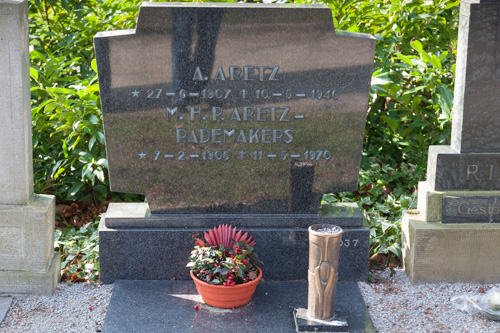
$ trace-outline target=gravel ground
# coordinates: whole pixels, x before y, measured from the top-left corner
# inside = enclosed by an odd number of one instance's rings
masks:
[[[60,283],[57,288],[53,296],[33,296],[35,295],[15,297],[5,319],[0,326],[0,333],[15,333],[19,332],[40,333],[48,333],[52,332],[63,333],[73,333],[100,332],[105,316],[112,290],[112,285],[99,285],[95,286],[87,284],[81,283],[74,284],[70,286],[64,283]]]
[[[380,283],[359,283],[364,298],[377,331],[381,333],[398,332],[454,332],[487,333],[500,332],[500,321],[494,321],[477,314],[471,315],[453,308],[450,299],[455,296],[467,295],[471,296],[479,295],[481,290],[487,291],[495,286],[469,283],[440,283],[411,285],[403,270],[397,269],[393,277],[388,269],[382,272]],[[53,296],[27,296],[15,297],[10,309],[0,327],[0,333],[26,332],[35,333],[66,332],[71,333],[100,332],[112,290],[112,285],[93,286],[85,284],[75,284],[71,287],[61,282]]]
[[[479,314],[472,315],[455,309],[451,302],[451,297],[467,295],[471,298],[498,286],[473,283],[431,283],[411,285],[406,275],[402,269],[395,269],[395,275],[390,276],[391,272],[387,269],[381,274],[382,280],[377,283],[359,283],[363,297],[367,305],[373,322],[378,331],[382,333],[397,332],[423,332],[427,333],[434,332],[447,332],[488,333],[500,332],[500,322],[488,319]]]

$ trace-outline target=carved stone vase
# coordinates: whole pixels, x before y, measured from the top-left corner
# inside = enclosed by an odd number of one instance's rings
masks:
[[[308,317],[321,320],[328,320],[334,318],[334,313],[336,286],[338,279],[338,266],[342,233],[342,229],[338,226],[327,224],[317,224],[309,227],[309,258],[308,281]]]

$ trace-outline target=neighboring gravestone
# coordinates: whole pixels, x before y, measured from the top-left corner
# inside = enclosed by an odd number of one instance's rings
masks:
[[[146,194],[148,204],[112,204],[100,226],[101,279],[107,283],[119,279],[153,279],[188,278],[188,271],[184,266],[193,245],[193,236],[220,223],[228,223],[251,230],[258,242],[259,255],[264,262],[266,280],[293,280],[307,277],[307,226],[323,221],[340,225],[345,231],[340,279],[363,280],[367,277],[368,230],[357,207],[346,205],[338,208],[339,219],[319,219],[317,215],[323,193],[356,190],[374,53],[375,40],[369,36],[349,33],[335,34],[330,9],[322,6],[286,6],[255,4],[200,4],[144,3],[141,7],[136,30],[101,32],[94,37],[111,184],[112,191]]]
[[[451,146],[432,146],[429,150],[427,181],[419,183],[418,203],[419,215],[405,215],[403,223],[403,252],[405,269],[412,282],[437,281],[461,281],[498,282],[500,278],[500,256],[496,255],[500,238],[499,207],[497,200],[500,195],[500,115],[497,98],[500,87],[500,64],[498,60],[500,45],[498,38],[500,23],[499,15],[500,1],[461,1],[460,18]]]
[[[33,182],[31,126],[28,35],[28,10],[27,1],[0,1],[0,170],[0,243],[0,294],[27,293],[35,293],[48,294],[53,292],[59,279],[60,258],[53,249],[55,212],[55,200],[53,196],[33,194]]]

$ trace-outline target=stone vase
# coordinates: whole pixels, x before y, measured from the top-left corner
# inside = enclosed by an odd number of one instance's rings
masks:
[[[308,284],[308,316],[315,319],[324,320],[328,320],[334,318],[334,313],[336,286],[338,279],[338,266],[342,233],[342,229],[338,226],[327,224],[317,224],[309,227],[309,255]]]

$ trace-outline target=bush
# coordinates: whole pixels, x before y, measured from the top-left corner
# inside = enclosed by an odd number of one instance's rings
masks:
[[[93,37],[98,31],[129,28],[135,25],[135,18],[140,1],[85,1],[67,0],[51,2],[36,0],[29,7],[31,77],[32,81],[31,95],[32,103],[34,168],[35,190],[39,193],[53,193],[59,201],[94,199],[104,201],[110,195],[107,177],[107,163],[101,113],[93,46]]]

